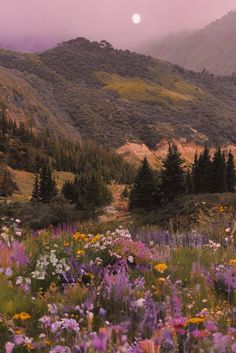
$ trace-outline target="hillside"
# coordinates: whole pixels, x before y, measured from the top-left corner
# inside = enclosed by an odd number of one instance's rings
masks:
[[[232,11],[222,18],[215,21],[203,29],[188,33],[183,33],[169,36],[156,43],[147,43],[141,50],[154,56],[196,71],[201,71],[205,69],[215,74],[222,75],[229,75],[236,71],[236,11]]]
[[[221,144],[236,144],[236,99],[236,87],[233,77],[215,77],[205,72],[195,73],[153,58],[126,51],[116,50],[107,42],[91,42],[83,38],[77,38],[39,54],[19,53],[0,49],[0,101],[5,104],[8,117],[24,121],[31,127],[39,131],[49,130],[75,141],[82,137],[107,147],[118,148],[129,143],[144,143],[150,148],[154,148],[164,139],[183,139],[201,146],[207,142],[212,145]]]

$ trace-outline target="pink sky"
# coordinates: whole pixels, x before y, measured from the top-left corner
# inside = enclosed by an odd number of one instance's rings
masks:
[[[180,31],[186,29],[199,28],[222,16],[232,9],[236,9],[236,0],[0,0],[0,43],[7,40],[16,41],[27,36],[33,39],[47,43],[70,39],[79,36],[84,36],[90,39],[97,40],[105,39],[111,42],[115,47],[123,47],[134,48],[141,43],[152,38],[156,38],[174,31]],[[138,25],[132,24],[131,17],[134,12],[140,13],[142,17],[142,22]]]

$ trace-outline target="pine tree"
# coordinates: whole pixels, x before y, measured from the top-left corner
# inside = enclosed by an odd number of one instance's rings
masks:
[[[157,187],[153,171],[150,166],[146,157],[145,157],[143,161],[136,177],[132,188],[130,193],[129,204],[129,209],[144,209],[148,210],[152,209],[156,202],[156,195]]]
[[[222,153],[221,148],[217,148],[214,154],[212,164],[212,187],[211,191],[214,193],[222,193],[226,191],[227,191],[227,170],[224,151]]]
[[[191,170],[189,169],[188,168],[186,175],[186,186],[187,192],[188,194],[192,194],[194,191],[193,179]]]
[[[7,166],[6,166],[2,168],[2,166],[0,163],[0,196],[7,197],[7,196],[11,196],[14,191],[18,190],[18,187],[15,181],[14,181],[11,173]]]
[[[167,156],[163,163],[162,178],[162,184],[161,188],[164,196],[168,201],[171,201],[180,195],[184,194],[186,192],[185,173],[183,167],[183,161],[179,152],[176,145],[172,144],[173,145],[169,145]]]
[[[234,157],[231,151],[229,151],[227,161],[226,167],[227,171],[227,190],[230,192],[235,192],[236,177],[235,170],[235,166]]]
[[[194,189],[196,193],[206,193],[211,192],[212,188],[212,166],[210,154],[208,147],[206,146],[203,151],[198,158],[197,154],[196,153],[193,168],[193,179]]]
[[[40,192],[39,177],[38,173],[36,173],[35,178],[34,185],[32,193],[32,200],[36,200],[39,201],[40,199]]]
[[[40,201],[44,203],[49,203],[51,200],[57,193],[56,185],[55,180],[52,174],[52,170],[50,164],[46,162],[45,162],[40,170],[39,183],[39,187]]]

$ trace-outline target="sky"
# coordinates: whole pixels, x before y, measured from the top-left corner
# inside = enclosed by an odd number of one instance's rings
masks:
[[[82,36],[92,40],[100,40],[104,39],[112,43],[115,47],[133,49],[152,39],[159,38],[170,33],[191,29],[201,28],[216,19],[221,17],[231,10],[236,9],[236,0],[0,0],[0,44],[13,46],[17,49],[37,50],[41,47],[48,47],[58,42]],[[135,12],[141,15],[142,21],[138,24],[132,23],[132,16]]]

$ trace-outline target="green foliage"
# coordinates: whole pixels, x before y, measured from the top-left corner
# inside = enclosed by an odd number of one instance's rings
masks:
[[[67,181],[62,188],[62,192],[65,198],[69,199],[73,203],[75,203],[77,208],[84,211],[89,211],[94,212],[97,208],[102,207],[110,203],[112,199],[112,195],[107,186],[101,175],[92,169],[77,174],[73,182]]]
[[[183,161],[179,152],[175,144],[170,144],[168,151],[167,156],[163,163],[162,177],[162,181],[161,188],[165,198],[169,201],[171,201],[180,195],[182,195],[186,192],[185,173],[183,167]]]
[[[68,202],[63,196],[59,194],[52,199],[49,203],[44,203],[34,200],[30,202],[26,202],[24,203],[20,202],[10,203],[9,205],[5,204],[0,205],[0,214],[3,215],[20,218],[25,225],[30,229],[37,230],[46,228],[51,225],[56,226],[60,224],[70,224],[79,220],[81,220],[82,215],[79,211],[75,209],[75,206]]]
[[[5,166],[0,164],[0,196],[5,197],[12,195],[12,193],[18,189],[16,182],[13,180],[12,175],[9,169]]]
[[[142,209],[149,210],[156,206],[156,205],[160,204],[160,200],[158,199],[159,193],[159,188],[157,180],[156,180],[154,172],[150,166],[146,157],[145,157],[135,179],[134,184],[130,193],[129,204],[129,209]]]
[[[196,154],[192,169],[192,176],[195,193],[218,193],[216,192],[222,193],[227,191],[234,192],[235,186],[235,171],[234,158],[231,152],[229,152],[226,158],[225,152],[218,148],[216,149],[212,158],[211,158],[209,150],[206,146],[204,150],[200,155],[199,158]]]
[[[234,157],[231,151],[229,151],[227,162],[227,172],[226,170],[227,176],[227,188],[229,192],[235,192],[236,178],[235,170],[235,166]]]
[[[212,192],[218,192],[222,193],[227,191],[227,173],[225,155],[221,150],[219,147],[215,152],[213,157],[212,164]]]
[[[196,153],[192,171],[193,177],[194,189],[196,193],[205,193],[209,192],[212,188],[211,181],[212,183],[212,167],[210,154],[209,150],[207,146],[205,146],[204,151],[203,151],[198,158],[197,154]]]
[[[164,137],[169,139],[183,137],[202,145],[207,141],[212,145],[235,143],[236,128],[234,123],[235,119],[236,103],[234,97],[236,93],[235,76],[223,77],[216,77],[205,71],[196,73],[152,58],[127,51],[113,49],[111,45],[101,43],[91,42],[83,38],[78,38],[71,41],[62,43],[56,47],[39,55],[13,52],[0,50],[0,78],[5,91],[0,86],[0,94],[9,111],[20,113],[24,112],[28,124],[42,132],[46,125],[50,132],[55,131],[61,137],[66,135],[68,139],[76,140],[79,136],[107,147],[116,148],[130,141],[144,142],[153,149]],[[21,152],[27,155],[26,160],[30,160],[32,155],[25,149]],[[63,158],[63,166],[70,164],[70,158]],[[15,161],[24,162],[20,152]],[[11,100],[5,99],[9,95]]]
[[[53,169],[61,171],[68,171],[76,173],[79,167],[81,171],[92,168],[100,173],[107,182],[114,180],[119,183],[131,183],[134,177],[134,167],[130,165],[126,162],[116,153],[99,146],[91,142],[86,141],[77,143],[71,142],[64,138],[57,137],[47,131],[40,134],[35,134],[22,122],[17,126],[15,122],[6,118],[6,108],[0,106],[0,154],[2,154],[6,164],[13,168],[33,172],[37,171],[37,168],[42,168],[49,159]]]

